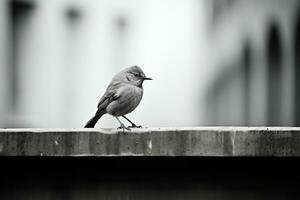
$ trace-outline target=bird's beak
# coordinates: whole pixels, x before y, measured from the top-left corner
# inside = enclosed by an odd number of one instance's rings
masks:
[[[152,80],[152,78],[146,77],[144,77],[143,80]]]

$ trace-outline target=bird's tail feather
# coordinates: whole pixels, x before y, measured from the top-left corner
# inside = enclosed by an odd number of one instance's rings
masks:
[[[103,115],[105,114],[105,110],[98,110],[94,116],[88,121],[84,127],[85,128],[94,128],[94,127],[97,122],[102,116]]]

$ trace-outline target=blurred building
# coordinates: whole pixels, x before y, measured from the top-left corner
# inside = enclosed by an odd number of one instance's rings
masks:
[[[67,105],[72,108],[73,101],[64,102],[73,89],[69,83],[73,81],[74,76],[73,71],[69,69],[71,63],[66,62],[70,53],[73,54],[76,50],[76,46],[67,47],[71,41],[76,35],[76,31],[67,38],[68,31],[75,26],[76,22],[80,17],[79,11],[74,8],[70,1],[48,1],[26,0],[5,0],[1,2],[0,9],[2,10],[0,18],[3,21],[0,23],[1,29],[0,52],[3,57],[0,64],[1,84],[0,97],[1,95],[0,110],[1,119],[0,122],[0,127],[30,127],[50,125],[48,126],[55,126],[58,115],[62,115],[66,111],[63,104]],[[59,119],[64,123],[67,123],[68,117]],[[71,77],[65,75],[68,70]],[[69,114],[73,115],[72,110],[68,110]],[[66,50],[70,48],[72,52]],[[65,90],[67,86],[69,90]]]
[[[298,103],[300,99],[299,39],[300,35],[300,2],[295,0],[283,1],[278,0],[274,1],[263,0],[247,1],[248,0],[238,1],[233,0],[221,1],[216,0],[206,2],[209,9],[207,20],[210,60],[210,66],[213,70],[210,74],[210,79],[206,96],[207,108],[207,124],[214,125],[279,125],[296,126],[300,125],[300,106]]]
[[[147,126],[189,126],[212,125],[300,125],[300,107],[297,103],[300,97],[299,80],[300,70],[296,67],[300,61],[299,56],[300,27],[299,1],[295,0],[282,1],[278,0],[249,1],[245,0],[167,0],[163,1],[155,0],[42,0],[2,0],[0,6],[0,127],[82,127],[95,112],[97,101],[104,92],[109,81],[114,74],[125,67],[132,65],[140,65],[148,76],[155,80],[145,84],[145,91],[143,100],[135,112],[129,116],[135,123]],[[97,127],[118,127],[117,121],[109,116],[103,116]]]
[[[187,126],[196,125],[202,121],[199,117],[199,96],[198,77],[195,72],[206,61],[199,57],[206,48],[200,43],[204,41],[203,32],[204,1],[192,0],[186,2],[179,0],[168,0],[164,1],[154,0],[142,1],[134,0],[11,0],[5,0],[0,2],[0,54],[3,58],[0,62],[0,98],[0,127],[83,127],[86,122],[96,111],[97,102],[105,90],[112,76],[120,70],[131,65],[140,65],[148,76],[155,80],[145,84],[145,91],[143,100],[136,111],[128,117],[137,123],[146,126]],[[115,119],[109,116],[104,116],[96,126],[101,127],[115,127],[119,124]]]

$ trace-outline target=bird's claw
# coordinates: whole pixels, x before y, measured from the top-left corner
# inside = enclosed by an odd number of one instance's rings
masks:
[[[129,131],[132,130],[128,127],[125,127],[124,123],[123,125],[122,123],[120,127],[117,128],[119,129],[123,129],[123,133],[125,130],[125,129]]]
[[[136,126],[138,125],[133,125],[126,127],[129,128],[142,128],[142,126],[140,125]]]

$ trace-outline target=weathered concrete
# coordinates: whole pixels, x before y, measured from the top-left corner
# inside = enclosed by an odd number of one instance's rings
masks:
[[[124,133],[120,130],[114,129],[0,129],[0,155],[5,156],[88,156],[300,156],[300,128],[292,127],[188,127],[186,128],[149,128],[133,129]]]

